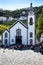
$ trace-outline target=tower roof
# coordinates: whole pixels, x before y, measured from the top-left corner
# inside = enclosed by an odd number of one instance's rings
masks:
[[[30,11],[33,11],[32,3],[30,3]]]
[[[32,7],[32,3],[30,3],[30,7]]]
[[[34,14],[34,10],[32,6],[32,3],[30,3],[29,14],[33,14],[32,15]]]

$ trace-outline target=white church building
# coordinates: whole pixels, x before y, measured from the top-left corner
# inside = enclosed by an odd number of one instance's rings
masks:
[[[32,4],[31,2],[30,6],[27,17],[27,25],[26,25],[21,21],[18,19],[15,23],[14,22],[12,26],[11,24],[11,26],[8,31],[8,29],[7,29],[3,31],[2,36],[2,43],[3,45],[8,44],[6,45],[18,44],[29,45],[33,44],[31,45],[35,45],[35,14],[33,10]]]

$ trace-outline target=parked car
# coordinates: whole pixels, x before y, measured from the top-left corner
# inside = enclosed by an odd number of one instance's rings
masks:
[[[10,49],[13,49],[14,47],[15,46],[10,46]]]
[[[14,49],[22,49],[23,45],[21,44],[15,44],[14,47]]]
[[[43,55],[43,43],[41,43],[40,51]]]
[[[43,44],[40,49],[40,51],[43,55]]]
[[[31,44],[31,49],[34,50],[35,46],[32,46]]]

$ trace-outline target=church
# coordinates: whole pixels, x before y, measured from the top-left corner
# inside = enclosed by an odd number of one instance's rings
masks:
[[[30,5],[30,6],[27,16],[27,25],[26,25],[21,21],[18,19],[14,24],[13,22],[13,26],[12,24],[10,28],[3,31],[2,36],[2,45],[6,45],[11,46],[9,45],[18,44],[29,45],[33,44],[31,45],[35,45],[35,14],[32,6],[32,2]]]

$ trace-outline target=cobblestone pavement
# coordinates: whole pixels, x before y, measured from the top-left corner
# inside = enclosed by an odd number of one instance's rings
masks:
[[[5,49],[7,50],[1,49],[0,50],[0,65],[43,65],[43,55],[42,55],[39,53],[35,52],[31,50],[22,50],[24,51],[18,50],[11,50]]]

